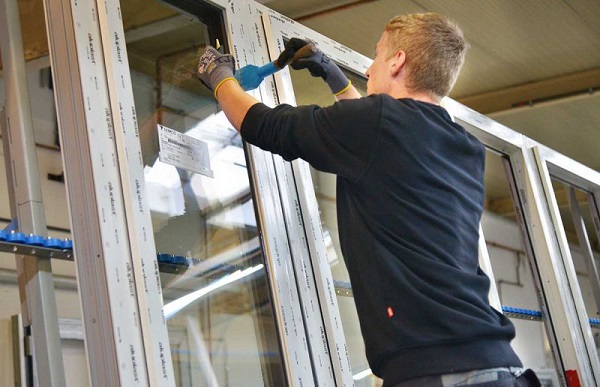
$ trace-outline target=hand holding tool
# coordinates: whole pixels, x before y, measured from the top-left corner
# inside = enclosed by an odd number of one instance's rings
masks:
[[[286,49],[281,54],[278,59],[265,65],[259,67],[254,65],[247,65],[241,68],[235,73],[235,77],[243,89],[247,91],[257,88],[264,79],[269,76],[282,69],[287,65],[299,59],[309,57],[318,51],[313,43],[309,43],[305,42],[303,46],[298,48],[286,45]]]
[[[322,77],[330,88],[334,95],[338,95],[346,91],[350,87],[351,83],[350,81],[336,64],[326,55],[322,51],[317,49],[311,55],[300,58],[294,59],[291,64],[291,67],[296,70],[307,68],[313,77]],[[302,49],[302,47],[310,43],[298,38],[291,38],[286,45],[286,51],[288,46]]]
[[[215,97],[216,98],[219,87],[227,80],[235,80],[234,75],[234,59],[232,55],[224,54],[220,52],[212,46],[206,46],[205,50],[199,60],[197,71],[198,79],[208,88],[214,91]]]

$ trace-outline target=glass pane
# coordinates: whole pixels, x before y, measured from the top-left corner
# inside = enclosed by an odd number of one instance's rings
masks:
[[[167,319],[176,379],[179,386],[203,386],[224,385],[280,386],[286,384],[269,286],[266,276],[241,137],[229,124],[209,91],[201,85],[195,74],[199,52],[209,42],[214,45],[215,36],[208,35],[222,19],[219,11],[208,12],[203,5],[201,19],[211,26],[151,0],[144,0],[133,3],[122,2],[122,12],[144,163],[147,190],[161,272],[164,302],[164,313]],[[164,162],[159,159],[159,140],[157,123],[188,138],[200,140],[206,144],[211,173],[202,170],[198,161],[187,167]],[[171,142],[173,148],[160,156],[170,155],[185,158],[199,150],[183,140]]]
[[[486,198],[484,213],[481,222],[492,267],[497,290],[505,314],[511,319],[516,329],[516,337],[511,344],[521,359],[525,367],[534,369],[545,385],[558,385],[553,355],[541,313],[541,306],[538,298],[533,274],[529,263],[526,244],[517,221],[514,203],[509,182],[513,174],[506,175],[510,164],[507,158],[489,149],[486,154],[485,186]]]

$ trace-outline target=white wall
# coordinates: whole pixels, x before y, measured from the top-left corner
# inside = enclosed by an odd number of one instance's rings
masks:
[[[27,69],[29,69],[27,82],[34,133],[36,143],[52,147],[56,146],[57,132],[57,128],[56,113],[54,104],[53,93],[49,86],[50,76],[48,71],[49,67],[43,67],[50,65],[41,63],[46,61],[39,61],[35,63],[28,63]],[[0,76],[0,108],[5,106],[6,94],[4,80]]]
[[[503,306],[508,306],[540,311],[532,275],[526,255],[522,255],[520,261],[516,253],[505,248],[491,246],[491,242],[517,250],[524,251],[520,231],[517,224],[489,213],[484,213],[482,220],[482,226],[486,240],[500,299]],[[548,346],[542,322],[521,320],[512,318],[512,322],[516,325],[517,335],[512,344],[526,367],[535,368],[554,368],[553,364],[548,362],[549,357],[547,352]],[[511,283],[520,283],[516,285]]]
[[[0,386],[9,386],[14,385],[13,358],[12,357],[12,327],[10,319],[4,319],[0,318]],[[0,294],[0,301],[3,295]]]

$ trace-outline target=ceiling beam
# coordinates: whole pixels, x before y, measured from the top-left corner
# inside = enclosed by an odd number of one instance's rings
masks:
[[[525,106],[535,102],[562,98],[574,95],[576,93],[594,92],[600,88],[600,67],[588,70],[524,84],[471,96],[456,98],[457,101],[483,114],[485,114],[512,109],[516,107]]]
[[[193,25],[197,23],[194,19],[188,16],[180,15],[176,14],[176,15],[156,20],[144,25],[138,26],[134,26],[126,31],[125,34],[127,44],[131,44],[137,41],[168,33],[174,31],[178,30],[187,25]]]
[[[312,12],[299,16],[293,18],[294,20],[302,23],[310,19],[311,19],[323,16],[344,10],[350,9],[363,4],[377,1],[379,0],[357,0],[349,3],[322,9],[318,11]]]

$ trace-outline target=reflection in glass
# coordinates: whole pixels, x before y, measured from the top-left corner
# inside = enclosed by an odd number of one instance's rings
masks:
[[[254,210],[242,140],[219,109],[210,91],[201,85],[195,74],[199,50],[209,43],[208,26],[151,0],[132,3],[122,2],[122,10],[145,172],[146,186],[161,274],[165,317],[167,321],[177,384],[181,386],[226,386],[230,385],[281,386],[286,385],[269,288]],[[198,163],[184,169],[181,164],[166,163],[160,149],[157,124],[206,143],[212,177],[202,174]],[[183,144],[170,151],[182,158],[189,158],[194,149]]]

